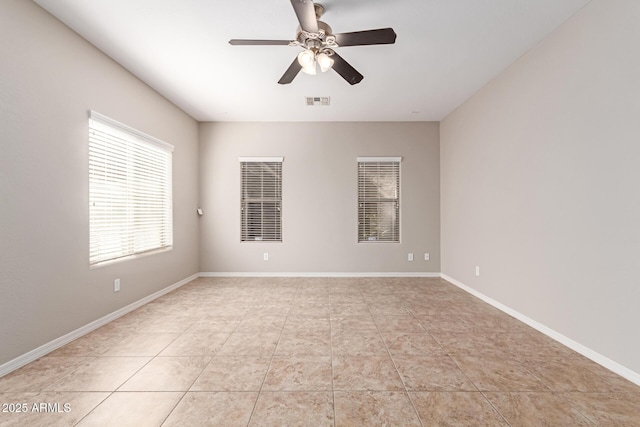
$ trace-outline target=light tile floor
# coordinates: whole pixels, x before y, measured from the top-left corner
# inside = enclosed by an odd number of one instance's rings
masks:
[[[31,426],[77,425],[82,426],[336,426],[640,426],[640,388],[440,279],[421,278],[200,278],[0,379],[0,402],[6,412],[0,412],[0,425]]]

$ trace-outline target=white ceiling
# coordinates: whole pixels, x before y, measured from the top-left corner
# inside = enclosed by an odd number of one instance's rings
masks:
[[[365,77],[361,83],[351,86],[333,71],[311,77],[301,72],[289,86],[276,83],[301,49],[285,46],[230,46],[227,40],[234,38],[293,40],[298,23],[289,0],[33,0],[38,4],[196,119],[203,121],[437,121],[443,118],[591,0],[318,0],[327,8],[323,19],[336,33],[391,27],[397,32],[396,45],[342,47],[336,51]],[[306,96],[331,96],[331,107],[306,107]]]

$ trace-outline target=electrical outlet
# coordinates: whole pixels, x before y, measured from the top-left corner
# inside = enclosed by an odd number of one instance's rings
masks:
[[[119,278],[114,280],[114,292],[119,292],[120,290],[120,280]]]
[[[481,267],[477,266],[475,268],[475,274],[478,278],[480,275],[480,268]]]
[[[424,253],[424,259],[425,261],[429,261],[430,259],[430,254],[428,253]]]
[[[413,253],[409,253],[408,256],[408,261],[413,261]]]
[[[264,261],[268,261],[269,259],[269,254],[267,253],[263,253],[263,259]]]

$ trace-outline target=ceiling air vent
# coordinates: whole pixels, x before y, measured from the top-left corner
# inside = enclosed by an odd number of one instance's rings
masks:
[[[329,106],[330,104],[330,97],[306,97],[306,105],[309,106]]]

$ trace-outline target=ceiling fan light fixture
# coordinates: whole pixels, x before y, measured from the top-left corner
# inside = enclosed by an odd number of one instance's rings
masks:
[[[316,75],[316,60],[315,53],[312,49],[308,49],[301,52],[298,56],[298,61],[302,68],[302,71],[307,74]]]
[[[325,72],[331,69],[334,63],[334,61],[327,53],[323,52],[317,55],[317,59],[318,65],[319,65],[322,72]]]
[[[298,55],[298,61],[302,67],[308,66],[313,64],[314,61],[315,63],[315,54],[312,49],[308,49],[303,51]]]
[[[316,67],[316,63],[315,61],[310,65],[302,67],[302,72],[303,72],[310,75],[316,75],[317,73]]]

